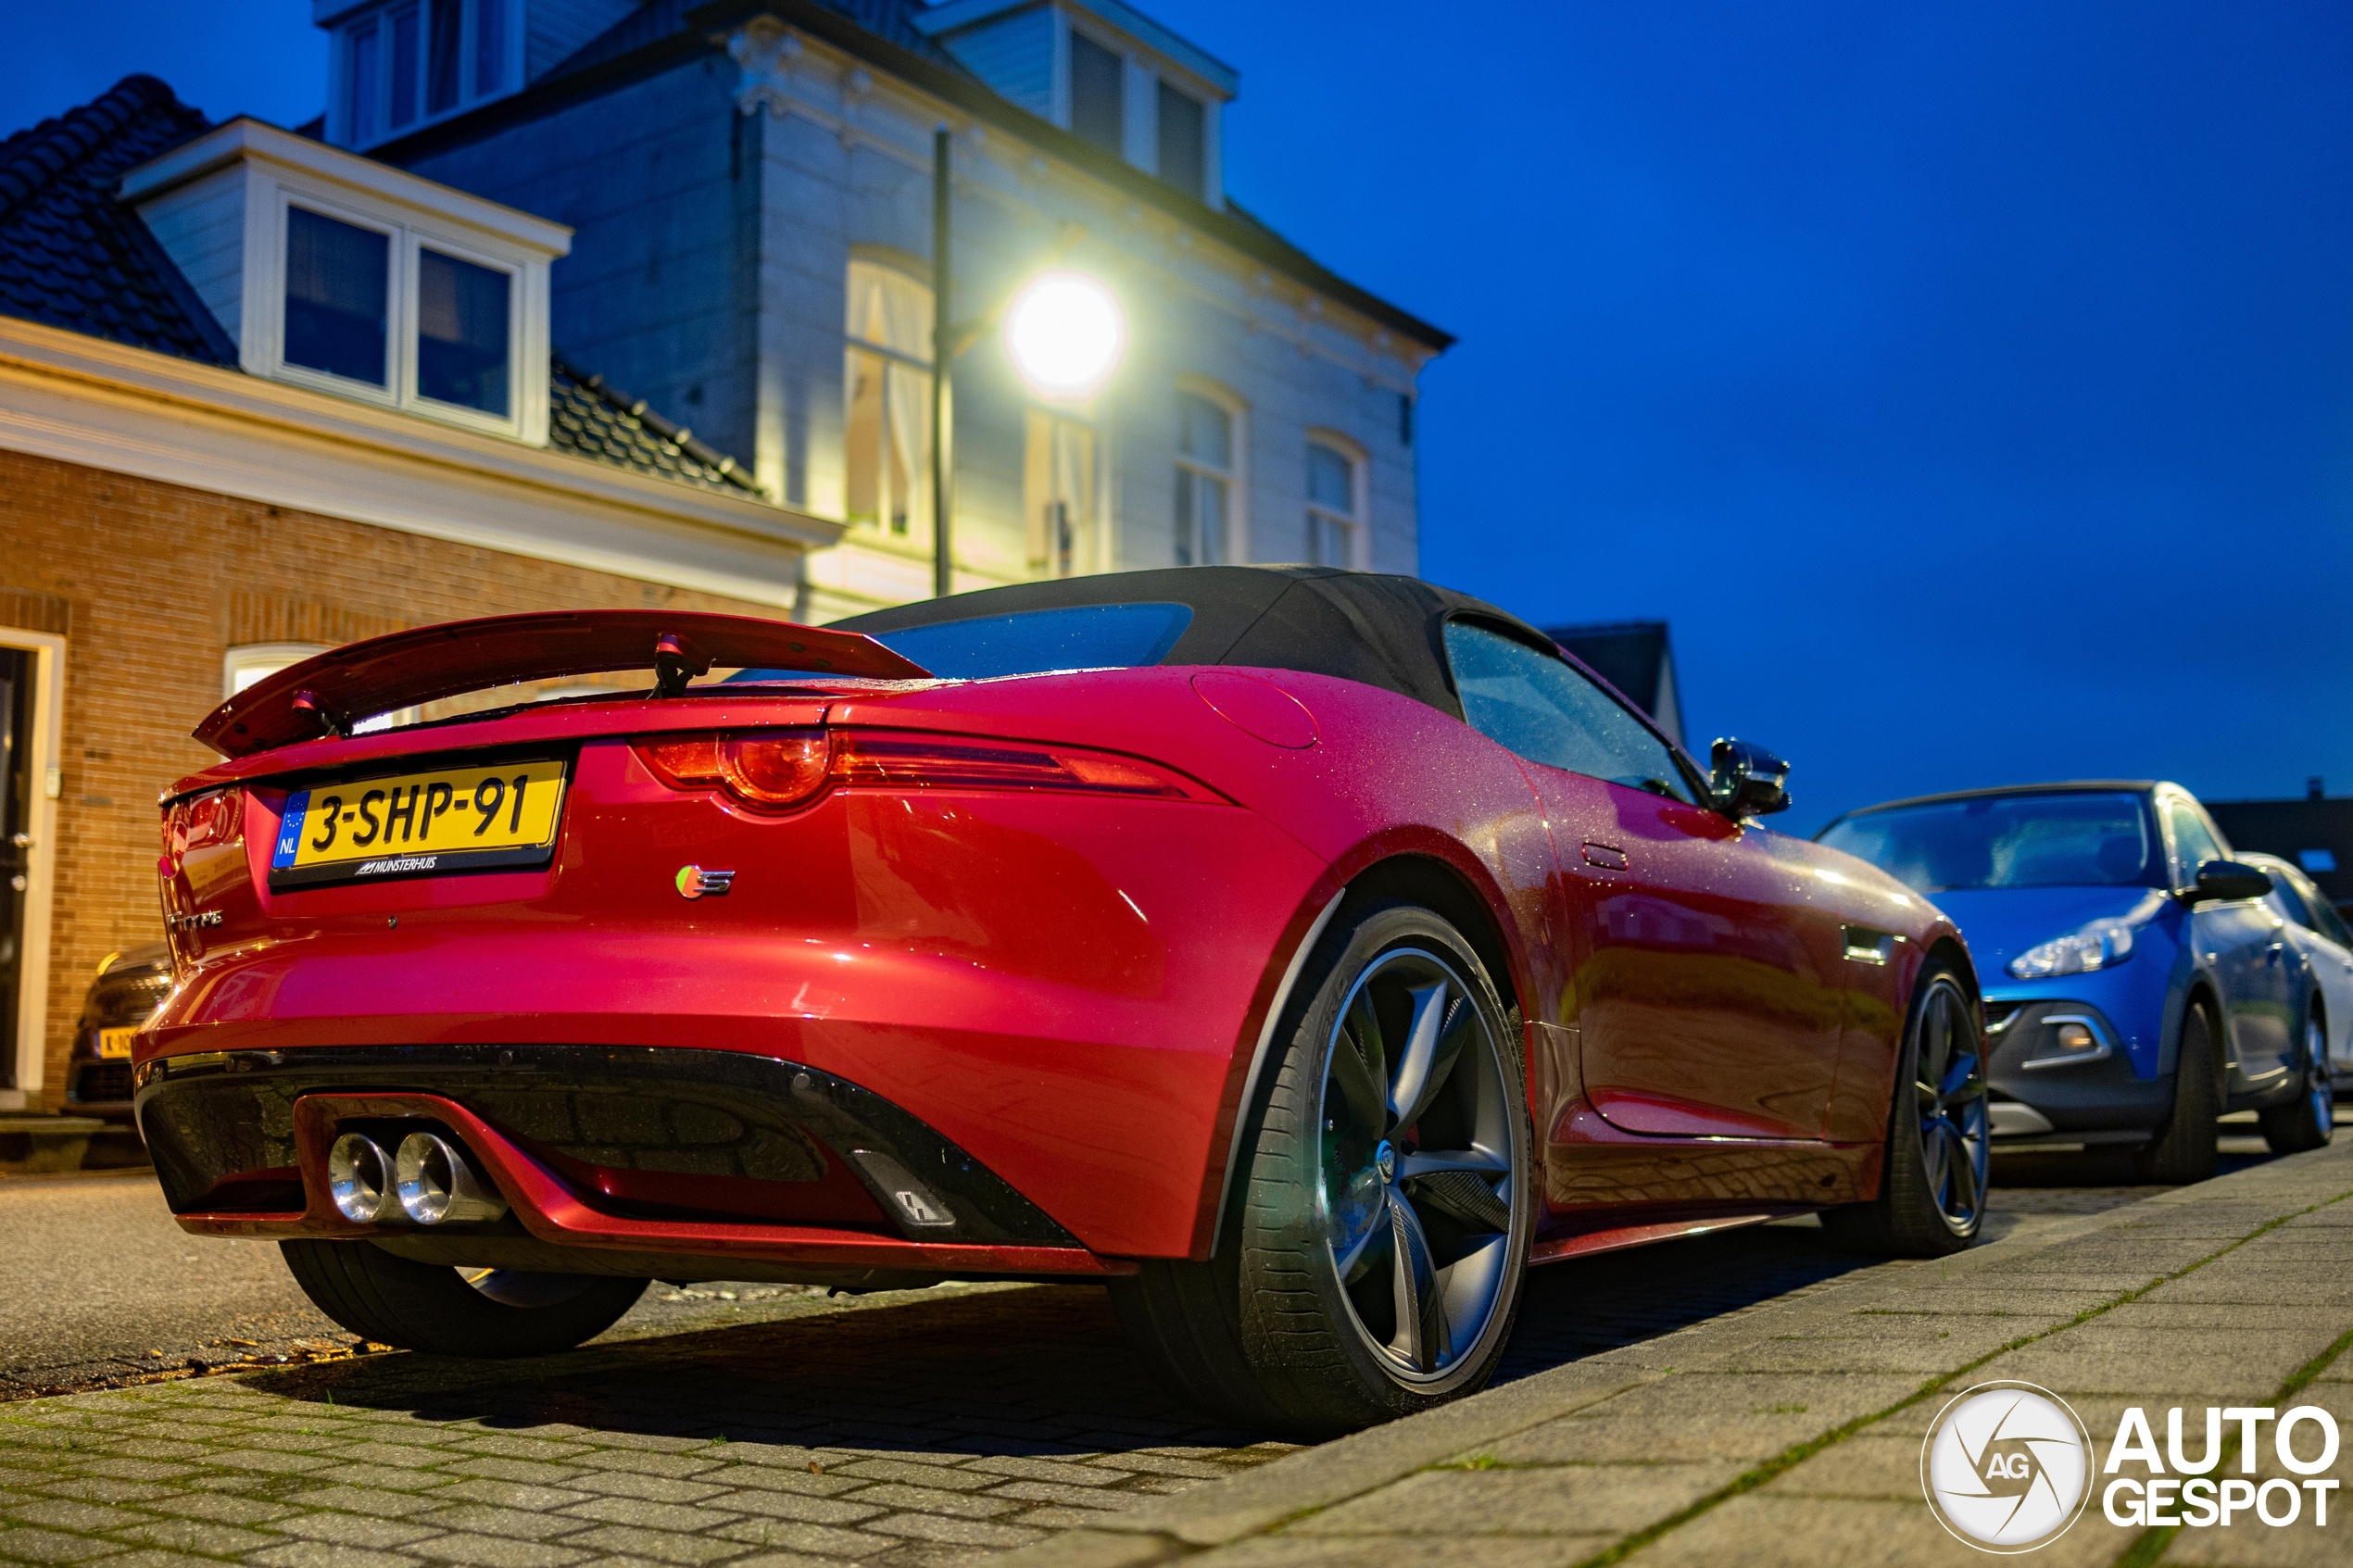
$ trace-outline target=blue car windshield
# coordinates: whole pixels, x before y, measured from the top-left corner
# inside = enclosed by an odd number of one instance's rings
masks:
[[[1843,819],[1820,834],[1820,842],[1869,861],[1924,894],[1953,890],[2065,886],[2165,886],[2163,859],[2146,802],[2137,794],[2084,792],[1995,795],[1867,811]]]
[[[937,676],[953,679],[982,679],[1070,670],[1143,667],[1157,664],[1167,655],[1194,616],[1191,607],[1176,603],[1139,603],[1035,610],[1000,616],[947,621],[871,634],[878,641]],[[807,671],[746,669],[727,678],[729,682],[774,682],[812,679]]]

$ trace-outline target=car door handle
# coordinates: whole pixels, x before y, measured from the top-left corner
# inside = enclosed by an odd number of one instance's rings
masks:
[[[2265,963],[2267,967],[2278,966],[2285,944],[2274,942],[2266,948]]]
[[[1617,847],[1588,840],[1581,845],[1583,859],[1588,865],[1602,869],[1619,871],[1628,870],[1629,860],[1624,851]]]

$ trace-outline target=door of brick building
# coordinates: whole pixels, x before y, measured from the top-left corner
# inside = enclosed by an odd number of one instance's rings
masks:
[[[0,1087],[15,1087],[23,988],[27,982],[24,963],[35,793],[30,774],[32,749],[33,655],[24,651],[0,647]]]

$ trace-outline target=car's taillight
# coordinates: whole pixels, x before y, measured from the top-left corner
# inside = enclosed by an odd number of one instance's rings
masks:
[[[165,813],[162,830],[162,859],[158,868],[165,877],[176,875],[182,859],[189,851],[235,842],[242,833],[242,791],[232,788],[179,800]]]
[[[642,738],[633,744],[637,754],[662,781],[679,788],[719,788],[744,804],[764,810],[788,809],[812,799],[828,785],[931,789],[1052,790],[1182,800],[1220,801],[1216,793],[1170,770],[1131,758],[1074,747],[890,732],[782,730]]]
[[[781,730],[732,734],[707,734],[642,739],[634,747],[651,771],[673,786],[683,788],[721,788],[742,803],[762,810],[784,810],[806,802],[826,786],[831,751],[830,732],[820,730]]]
[[[914,788],[988,788],[1072,790],[1171,798],[1215,798],[1171,771],[1129,758],[1079,749],[931,736],[849,732],[837,751],[832,771],[836,783]]]

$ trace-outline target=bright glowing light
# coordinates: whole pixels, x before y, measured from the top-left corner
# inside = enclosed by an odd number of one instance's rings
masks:
[[[1109,377],[1124,346],[1125,328],[1119,307],[1108,291],[1093,279],[1073,272],[1051,272],[1036,279],[1017,298],[1006,316],[1006,345],[1016,368],[1036,391],[1051,395],[1083,395],[1097,390]]]

